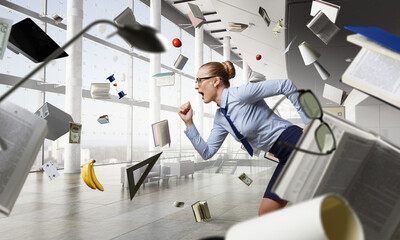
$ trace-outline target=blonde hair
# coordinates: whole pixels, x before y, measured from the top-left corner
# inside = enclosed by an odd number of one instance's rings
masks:
[[[205,64],[204,64],[199,68],[203,68],[203,67],[207,68],[207,70],[210,76],[216,76],[220,77],[224,85],[229,89],[230,85],[229,79],[231,79],[235,77],[236,73],[234,65],[230,61],[226,61],[221,63],[219,62],[209,62]]]

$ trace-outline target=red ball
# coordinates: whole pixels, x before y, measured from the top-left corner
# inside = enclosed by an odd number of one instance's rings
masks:
[[[181,43],[180,39],[176,38],[174,38],[172,42],[172,43],[174,47],[178,48],[182,46],[182,41]]]
[[[259,54],[256,55],[256,60],[259,60],[263,57]]]

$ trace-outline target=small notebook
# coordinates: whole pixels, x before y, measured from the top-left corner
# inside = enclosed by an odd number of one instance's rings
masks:
[[[188,58],[181,54],[180,54],[177,59],[175,63],[174,62],[174,67],[180,70],[182,70],[184,67],[188,60]]]

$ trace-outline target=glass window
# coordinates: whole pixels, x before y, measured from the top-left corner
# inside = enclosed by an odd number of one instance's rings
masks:
[[[67,144],[69,144],[69,134],[68,132],[62,136],[54,141],[46,139],[44,143],[44,162],[52,161],[54,165],[58,168],[64,168],[64,152]],[[45,95],[45,101],[53,105],[63,111],[65,111],[65,95],[61,94],[46,92]]]
[[[9,101],[20,106],[21,107],[26,109],[30,112],[34,113],[35,112],[40,108],[42,100],[42,96],[41,91],[34,90],[25,88],[19,88],[16,90],[5,99],[5,101]],[[42,150],[40,149],[37,156],[35,161],[32,166],[31,170],[38,170],[39,168],[42,164]],[[0,84],[0,96],[4,94],[5,92],[11,88],[11,86],[8,86]]]
[[[149,137],[153,137],[149,135],[151,128],[151,124],[149,124],[149,112],[148,108],[134,106],[133,109],[133,150],[132,148],[133,156],[133,160],[144,160],[145,154],[149,149]]]
[[[13,52],[9,49],[6,49],[2,60],[1,61],[0,73],[11,75],[19,77],[24,77],[35,68],[39,64],[33,62],[22,54],[17,54]],[[0,7],[0,16],[4,18],[11,19],[14,24],[26,18],[26,16],[18,13],[12,10]],[[42,73],[41,74],[41,70],[30,78],[32,79],[39,80]],[[35,19],[31,19],[39,26],[41,26],[41,22]],[[18,2],[24,3],[27,1],[19,1]]]
[[[51,16],[51,15],[56,14],[60,16],[64,19],[62,23],[67,24],[66,20],[67,14],[67,0],[47,0],[47,14]]]
[[[194,37],[185,31],[182,31],[182,37],[181,42],[182,40],[182,45],[181,49],[182,51],[182,55],[187,56],[188,60],[182,71],[186,73],[191,75],[195,75],[195,50],[194,52],[195,46],[195,42]]]
[[[164,17],[161,17],[161,31],[163,35],[167,38],[170,45],[169,44],[169,49],[165,52],[161,54],[161,63],[166,65],[170,67],[174,67],[174,64],[178,56],[179,56],[180,48],[177,48],[172,45],[172,42],[174,38],[179,38],[179,28],[173,23]]]
[[[175,74],[175,84],[171,86],[164,86],[160,87],[161,104],[172,106],[178,106],[179,104],[178,99],[179,101],[179,95],[177,86],[176,81],[177,83],[177,78],[179,78],[178,74]],[[162,72],[170,72],[167,70],[162,68],[161,71]],[[156,79],[151,79],[154,80]]]
[[[83,27],[84,27],[97,20],[102,19],[106,19],[113,20],[117,16],[129,6],[129,0],[113,1],[111,5],[110,2],[106,0],[100,0],[95,1],[85,0],[83,6],[83,14],[84,12],[83,21]],[[116,28],[108,24],[99,24],[92,27],[87,33],[102,39],[110,42],[124,48],[129,49],[129,45],[121,38],[117,34],[108,39],[107,36],[108,36],[116,31]]]
[[[127,84],[126,80],[128,75],[129,68],[132,63],[130,55],[125,54],[110,48],[87,39],[83,39],[83,46],[82,63],[83,61],[82,72],[83,81],[82,85],[83,89],[89,90],[92,83],[105,83],[110,82],[106,79],[113,74],[117,84],[118,88],[127,93]],[[117,88],[112,87],[109,94],[117,95]]]
[[[41,0],[8,0],[11,2],[25,8],[35,12],[40,13],[40,6]]]
[[[150,78],[149,74],[149,64],[146,62],[142,60],[136,58],[134,59],[133,70],[133,77],[134,75],[133,84],[133,99],[144,101],[148,101],[149,99],[149,82],[148,82]]]
[[[129,120],[130,116],[129,111],[130,106],[122,104],[119,104],[98,100],[83,98],[82,105],[82,119],[81,164],[94,159],[99,163],[116,163],[129,161],[128,160],[130,149],[130,131]],[[101,124],[96,120],[103,115],[108,115],[109,119],[109,123],[105,124]]]
[[[145,25],[149,26],[150,24],[150,10],[148,6],[139,0],[134,0],[134,15],[136,19],[136,21],[143,25]],[[139,54],[148,58],[150,57],[149,53],[139,50],[135,48],[134,51]]]
[[[68,57],[63,57],[65,58],[61,58],[55,59],[49,62],[46,66],[46,82],[53,83],[59,83],[57,84],[65,85],[66,75],[66,61]],[[47,27],[47,33],[58,45],[62,46],[66,41],[66,31],[57,27],[48,24]]]

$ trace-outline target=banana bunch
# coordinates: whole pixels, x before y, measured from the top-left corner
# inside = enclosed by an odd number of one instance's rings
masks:
[[[102,185],[99,182],[95,174],[93,165],[95,161],[96,160],[93,160],[83,165],[82,170],[82,177],[84,181],[90,188],[95,189],[99,189],[100,191],[104,191],[104,189]]]

